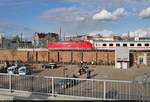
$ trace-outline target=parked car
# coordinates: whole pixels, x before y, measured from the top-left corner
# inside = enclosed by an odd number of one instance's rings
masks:
[[[0,66],[0,73],[7,73],[7,68],[3,67],[5,66]]]
[[[18,70],[18,74],[21,75],[26,75],[28,72],[26,67],[24,66],[20,67]]]
[[[30,65],[26,63],[20,63],[19,62],[18,67],[22,67],[23,66],[28,67]]]
[[[43,65],[42,64],[42,68],[51,68],[52,69],[57,67],[56,63],[47,63]]]

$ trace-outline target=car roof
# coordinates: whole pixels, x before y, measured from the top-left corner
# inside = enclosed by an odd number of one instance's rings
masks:
[[[20,67],[19,70],[26,69],[26,67]]]

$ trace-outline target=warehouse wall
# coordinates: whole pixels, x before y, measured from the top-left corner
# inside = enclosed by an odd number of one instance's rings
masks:
[[[48,54],[50,54],[46,51],[38,51],[37,54],[38,52],[37,57],[37,61],[40,62],[48,62],[48,56],[49,58]]]
[[[27,53],[29,53],[25,51],[21,51],[9,50],[0,50],[0,60],[6,60],[11,61],[16,60],[25,61],[23,62],[28,61]]]
[[[0,50],[0,60],[9,60],[7,61],[19,60],[25,62],[53,62],[70,63],[79,63],[80,61],[84,61],[89,63],[93,61],[94,62],[98,64],[114,64],[115,62],[115,53],[113,52],[97,52],[75,51],[33,51],[23,51],[7,50]],[[135,64],[136,58],[136,56],[145,56],[146,52],[133,52],[131,53],[130,54],[130,59],[131,63],[129,64],[131,65]],[[144,61],[146,62],[145,59]]]
[[[72,52],[70,51],[59,51],[59,62],[66,63],[72,62]]]
[[[94,62],[96,62],[96,52],[83,52],[83,60],[84,62],[88,62],[89,63],[93,61]]]
[[[59,62],[59,52],[57,51],[49,51],[49,62]]]
[[[78,62],[83,61],[83,52],[79,52],[73,51],[72,54],[72,63],[80,63]]]

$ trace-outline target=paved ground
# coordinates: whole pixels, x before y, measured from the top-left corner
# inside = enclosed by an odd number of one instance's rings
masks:
[[[43,94],[45,95],[41,94],[42,95],[39,94],[27,92],[12,92],[12,93],[7,90],[0,90],[0,100],[91,100],[93,99],[85,98],[76,98],[70,97],[56,96],[53,97],[49,95],[48,95]]]
[[[145,74],[143,73],[147,73],[147,75],[150,75],[150,67],[146,66],[140,66],[140,68],[132,67],[128,69],[117,69],[113,67],[115,66],[111,66],[93,65],[88,65],[89,69],[92,71],[91,74],[92,78],[97,79],[117,80],[135,80],[137,77],[142,76]],[[62,77],[64,76],[64,72],[63,69],[66,68],[69,70],[66,70],[66,74],[70,77],[74,74],[79,77],[82,78],[86,78],[86,74],[80,75],[77,74],[79,69],[78,65],[59,65],[61,66],[55,69],[43,69],[40,64],[36,64],[33,69],[32,72],[32,74],[36,75],[49,76],[58,76]],[[12,93],[0,91],[0,99],[4,100],[21,99],[21,100],[26,99],[36,99],[34,100],[40,99],[45,100],[49,99],[54,100],[65,100],[67,99],[72,100],[76,100],[76,99],[77,98],[56,97],[58,98],[54,97],[46,96],[28,93],[29,94],[23,93],[20,94],[15,92],[13,93]],[[39,83],[37,80],[33,80],[35,81],[35,84],[41,84],[43,83]],[[20,77],[23,82],[20,82],[23,84],[24,84],[23,81],[22,77]],[[23,86],[21,84],[19,85]],[[80,100],[81,99],[77,99],[78,100]],[[1,78],[3,79],[2,76]],[[42,81],[44,81],[43,79]],[[8,94],[5,94],[6,93]],[[9,97],[6,97],[7,96]]]
[[[134,80],[139,76],[143,76],[145,72],[146,73],[150,76],[150,67],[148,66],[140,66],[140,68],[137,68],[134,66],[128,69],[117,69],[113,66],[94,65],[88,65],[89,69],[92,71],[91,74],[92,78],[96,79],[100,79],[115,80]],[[82,78],[86,78],[86,74],[81,75],[81,76],[77,74],[79,69],[78,65],[62,65],[62,67],[59,67],[55,69],[43,69],[42,70],[41,65],[34,65],[35,67],[32,72],[34,74],[39,75],[54,76],[58,76],[63,77],[64,75],[63,69],[65,68],[69,68],[68,69],[66,72],[66,73],[70,78],[74,74],[79,77]]]

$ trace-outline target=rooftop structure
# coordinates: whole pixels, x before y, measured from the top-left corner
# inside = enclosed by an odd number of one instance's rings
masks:
[[[54,33],[39,33],[35,32],[35,34],[32,39],[32,43],[34,46],[35,47],[39,47],[46,48],[48,45],[50,41],[58,41],[59,37],[58,39],[58,34]]]

